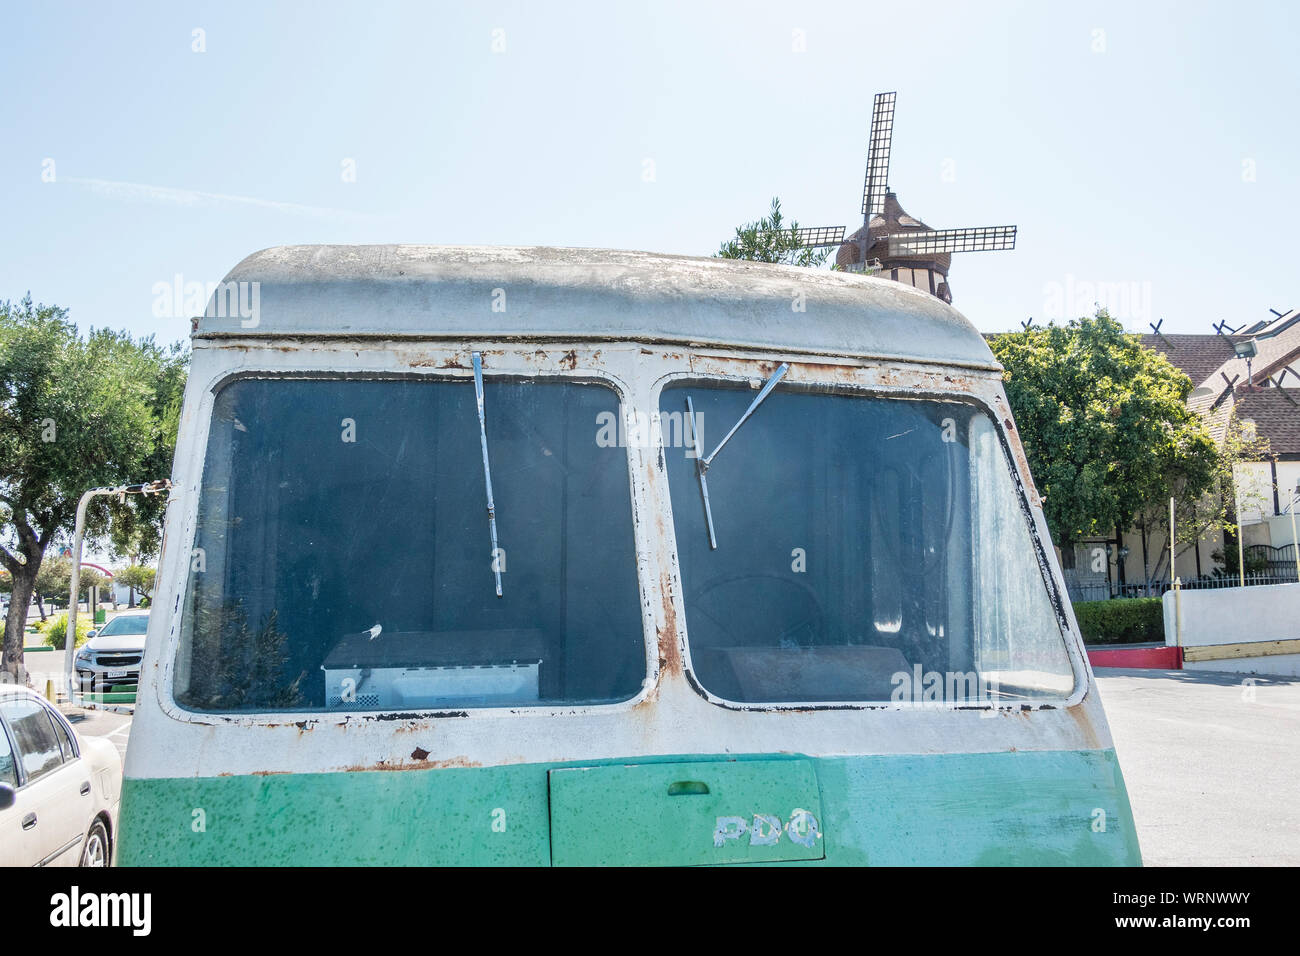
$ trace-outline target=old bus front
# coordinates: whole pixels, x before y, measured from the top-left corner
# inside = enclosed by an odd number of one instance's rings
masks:
[[[159,585],[126,767],[119,861],[130,864],[691,864],[796,861],[854,864],[1139,863],[1138,845],[1115,753],[992,355],[974,327],[938,299],[881,279],[767,265],[588,250],[389,246],[276,248],[252,255],[233,270],[196,326]]]

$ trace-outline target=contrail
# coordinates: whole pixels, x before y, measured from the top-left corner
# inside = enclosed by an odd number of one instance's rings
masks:
[[[248,197],[153,185],[77,177],[65,177],[63,180],[89,189],[98,194],[121,200],[169,204],[192,207],[202,206],[243,205],[275,210],[296,215],[306,215],[324,218],[368,218],[363,214],[342,210]]]

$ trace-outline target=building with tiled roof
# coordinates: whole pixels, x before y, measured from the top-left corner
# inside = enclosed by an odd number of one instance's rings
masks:
[[[1221,442],[1234,415],[1243,428],[1269,443],[1264,460],[1238,463],[1235,471],[1243,545],[1270,562],[1267,573],[1280,579],[1297,580],[1291,512],[1300,513],[1300,310],[1290,310],[1233,333],[1197,334],[1160,333],[1139,335],[1142,344],[1162,354],[1170,363],[1188,375],[1194,385],[1187,405],[1203,417],[1214,439]],[[1147,575],[1168,578],[1168,528],[1158,527],[1078,542],[1072,555],[1061,555],[1066,578],[1074,599],[1092,599],[1137,592]],[[1211,555],[1224,549],[1224,537],[1216,531],[1178,553],[1175,571],[1185,582],[1209,576],[1223,565]],[[1238,346],[1253,341],[1255,354],[1249,361],[1238,355]]]
[[[1233,334],[1142,334],[1142,344],[1159,352],[1191,378],[1194,387],[1187,404],[1204,418],[1214,439],[1221,442],[1233,416],[1246,431],[1269,443],[1265,460],[1239,463],[1235,470],[1243,544],[1273,561],[1270,571],[1295,580],[1295,546],[1291,523],[1293,509],[1300,509],[1300,311],[1290,309]],[[1178,573],[1185,578],[1202,576],[1213,569],[1208,554],[1224,547],[1222,537],[1216,534],[1179,556]],[[1126,535],[1128,580],[1141,580],[1141,560],[1133,567],[1135,547]],[[1255,354],[1248,360],[1237,353],[1244,343],[1253,343]]]

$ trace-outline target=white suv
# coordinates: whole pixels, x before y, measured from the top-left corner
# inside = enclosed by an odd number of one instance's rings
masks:
[[[81,738],[59,712],[33,691],[17,685],[0,684],[0,866],[39,865],[109,866],[112,858],[122,778],[122,760],[116,748],[109,740],[93,737]]]

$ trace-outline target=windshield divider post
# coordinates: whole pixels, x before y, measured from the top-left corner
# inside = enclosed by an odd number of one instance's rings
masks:
[[[692,400],[688,394],[686,401],[688,412],[687,420],[690,424],[692,448],[696,457],[696,469],[701,491],[705,513],[707,529],[711,549],[717,550],[717,545],[705,472],[701,465],[700,453],[701,449],[699,436],[695,429],[695,416]]]
[[[478,420],[480,427],[480,433],[487,502],[487,506],[492,552],[492,567],[495,579],[495,592],[497,597],[503,597],[501,575],[498,559],[499,550],[486,430],[481,352],[472,351],[472,359]]]

